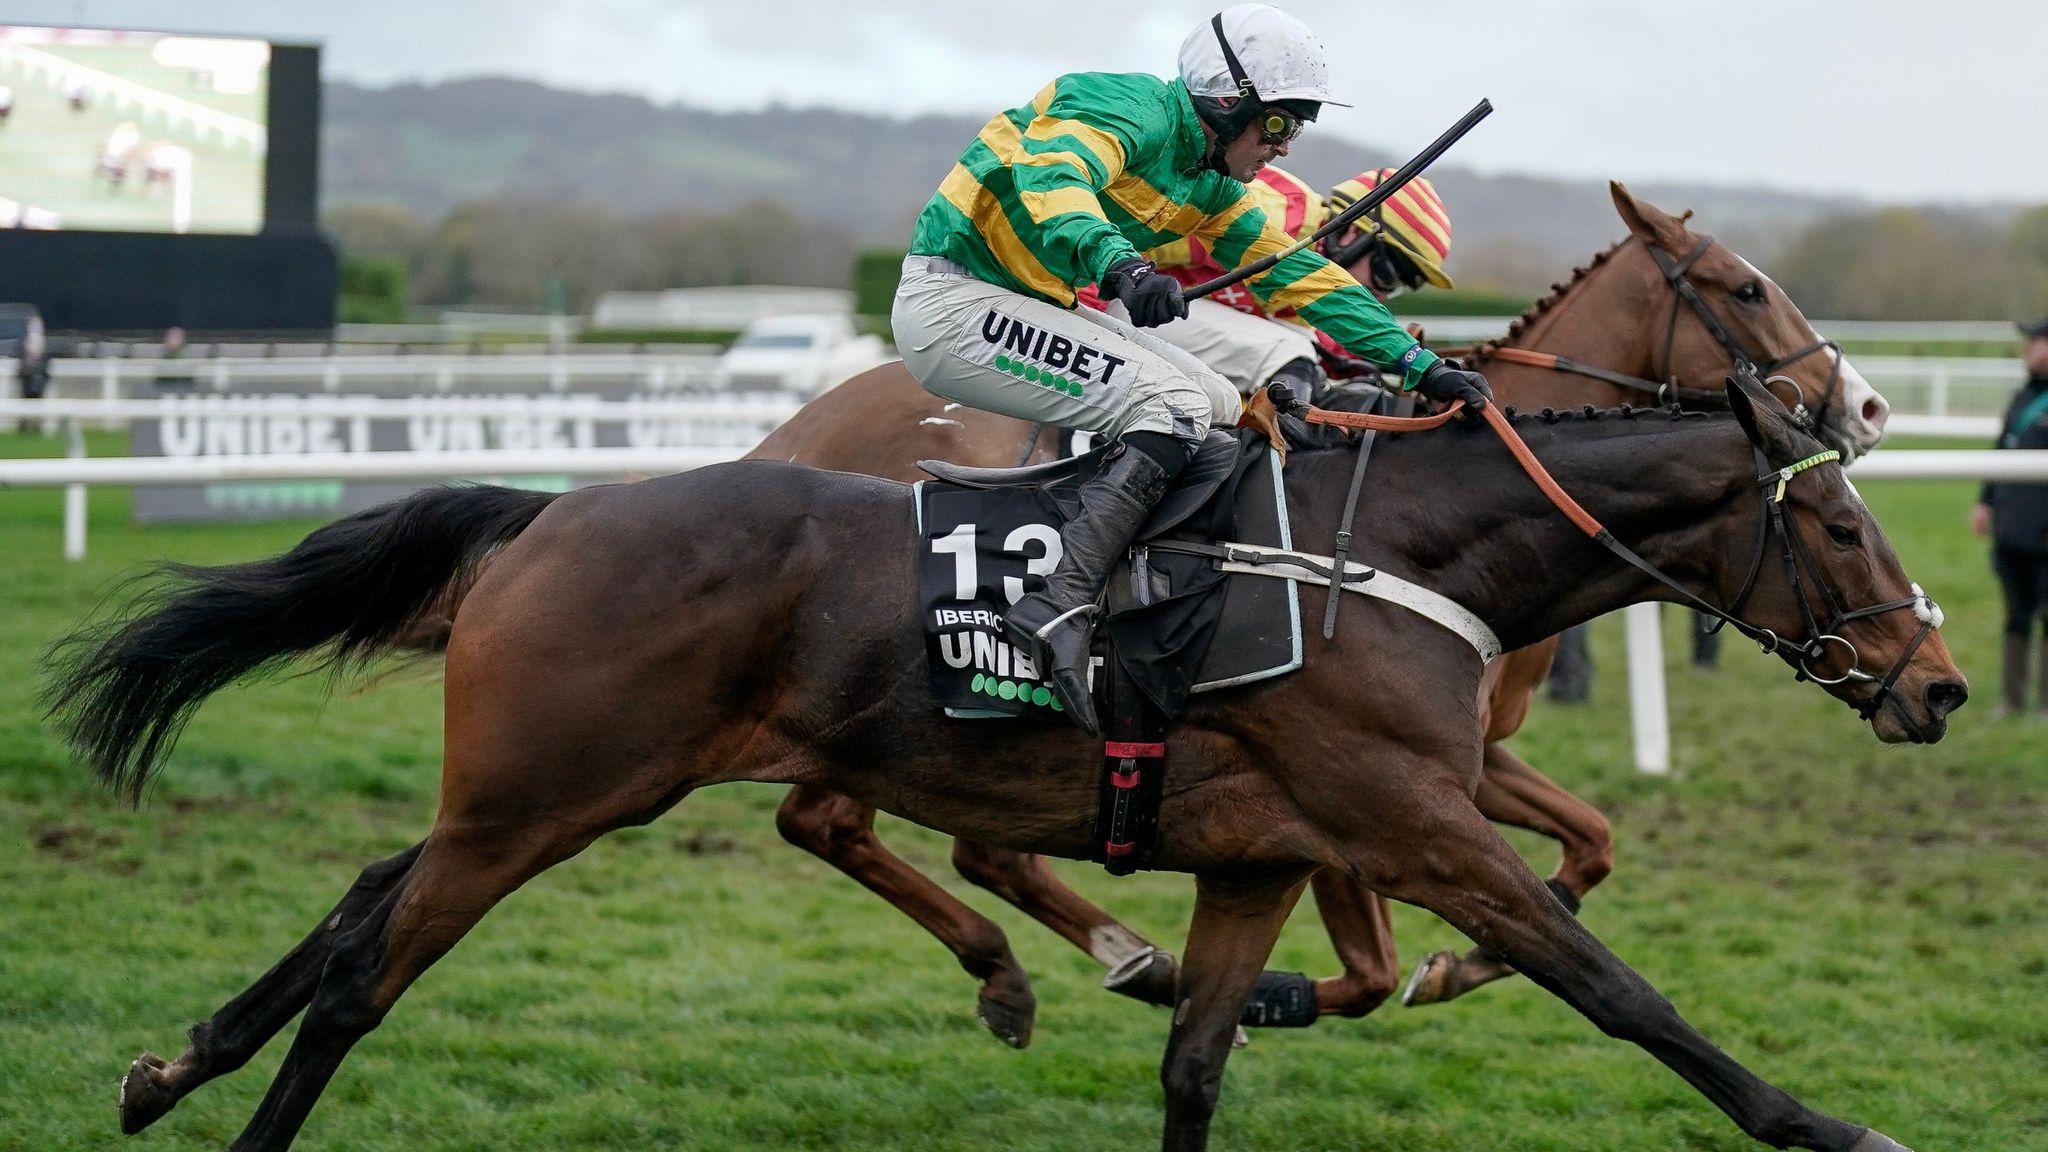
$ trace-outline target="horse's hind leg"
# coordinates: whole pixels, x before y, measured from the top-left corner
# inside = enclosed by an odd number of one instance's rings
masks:
[[[1111,971],[1104,985],[1115,991],[1160,1006],[1172,1004],[1177,968],[1173,957],[1062,883],[1042,857],[956,838],[952,860],[961,876],[1005,900],[1100,962]]]
[[[786,840],[813,853],[862,884],[919,924],[950,949],[967,972],[982,980],[977,1017],[997,1037],[1015,1048],[1029,1044],[1035,1017],[1035,998],[1028,976],[1015,957],[1001,928],[952,896],[888,850],[873,832],[875,810],[839,793],[807,784],[793,787],[776,813],[777,827]]]
[[[170,1111],[184,1097],[212,1079],[239,1069],[311,1001],[334,939],[372,911],[411,868],[423,845],[417,844],[406,851],[366,867],[350,890],[317,927],[256,983],[190,1030],[188,1047],[175,1061],[167,1062],[147,1051],[133,1063],[120,1088],[121,1127],[126,1134],[136,1134]]]
[[[1106,989],[1161,1007],[1176,1003],[1180,965],[1172,953],[1154,944],[1061,882],[1043,857],[956,838],[953,858],[956,869],[973,883],[995,893],[1108,967],[1103,983]],[[1297,1027],[1312,1024],[1316,1016],[1317,995],[1308,978],[1298,973],[1262,973],[1242,1021],[1247,1026]],[[1238,1044],[1247,1042],[1240,1032]]]
[[[1491,821],[1533,831],[1559,841],[1564,851],[1559,867],[1546,883],[1569,910],[1575,913],[1587,892],[1611,872],[1614,858],[1612,835],[1608,821],[1597,809],[1555,783],[1497,742],[1486,745],[1483,772],[1474,801],[1482,815]],[[1462,955],[1446,950],[1432,954],[1418,966],[1402,999],[1406,1006],[1416,1006],[1452,1000],[1484,984],[1515,974],[1511,965],[1482,948],[1475,948]]]
[[[379,1025],[401,993],[436,960],[447,952],[490,908],[532,876],[583,849],[600,830],[575,823],[550,823],[510,829],[491,825],[437,826],[402,882],[357,923],[332,940],[312,998],[292,1046],[256,1113],[229,1152],[280,1152],[289,1147],[327,1083],[353,1045]]]

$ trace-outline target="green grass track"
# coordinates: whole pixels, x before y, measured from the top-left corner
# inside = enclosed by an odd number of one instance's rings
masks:
[[[1165,1014],[1099,991],[1097,966],[995,899],[952,878],[940,836],[886,820],[891,845],[1007,928],[1041,998],[1036,1042],[1006,1050],[973,1020],[974,983],[924,934],[826,866],[782,844],[770,824],[780,789],[735,785],[696,795],[655,826],[616,834],[516,893],[419,983],[341,1069],[298,1144],[332,1150],[1143,1149],[1157,1142]],[[1992,719],[1999,606],[1982,544],[1967,534],[1968,483],[1862,485],[1914,574],[1948,609],[1947,636],[1976,693],[1937,748],[1882,747],[1850,711],[1732,637],[1720,671],[1700,674],[1685,662],[1680,614],[1668,612],[1677,774],[1648,780],[1631,771],[1619,622],[1598,625],[1595,701],[1579,709],[1540,704],[1516,748],[1613,818],[1620,866],[1588,902],[1583,919],[1737,1059],[1824,1111],[1881,1128],[1923,1152],[2048,1151],[2048,724]],[[441,688],[433,666],[332,693],[313,676],[222,693],[197,716],[144,807],[133,811],[100,792],[37,718],[38,652],[94,606],[112,579],[156,557],[219,563],[282,551],[313,525],[133,528],[121,492],[95,490],[89,561],[61,560],[61,493],[0,491],[0,1150],[221,1149],[253,1113],[287,1037],[125,1145],[116,1128],[115,1084],[137,1052],[177,1053],[186,1028],[245,987],[314,924],[367,862],[400,849],[427,830],[435,808]],[[1759,1149],[1673,1075],[1520,980],[1444,1005],[1261,1035],[1230,1063],[1213,1144],[1217,1149],[1552,1152]],[[1071,863],[1061,873],[1162,943],[1180,944],[1192,885],[1173,874],[1122,879]],[[1285,933],[1273,966],[1331,973],[1328,943],[1305,909]],[[1460,938],[1425,912],[1397,910],[1404,965]],[[0,452],[48,454],[50,441],[0,437]],[[1514,840],[1547,872],[1555,850],[1519,833]]]

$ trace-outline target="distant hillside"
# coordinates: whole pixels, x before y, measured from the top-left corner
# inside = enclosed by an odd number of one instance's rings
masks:
[[[847,226],[867,240],[907,237],[910,222],[980,124],[970,118],[894,120],[818,109],[774,109],[757,113],[722,113],[658,106],[638,97],[573,93],[518,80],[480,79],[425,86],[410,84],[371,90],[340,81],[326,85],[322,181],[326,206],[366,199],[393,199],[434,217],[463,200],[500,195],[586,200],[629,214],[671,208],[724,209],[764,196],[782,201],[806,215]]]
[[[865,243],[901,242],[913,217],[981,123],[977,117],[923,117],[906,121],[812,108],[728,114],[652,103],[639,97],[569,92],[519,80],[479,79],[374,89],[338,81],[327,84],[322,180],[326,207],[362,200],[395,200],[435,219],[462,200],[508,195],[596,203],[627,214],[674,208],[717,210],[765,197],[782,201],[800,214],[847,228]],[[1506,287],[1532,291],[1622,234],[1603,181],[1479,175],[1450,165],[1432,174],[1455,215],[1457,234],[1450,270]],[[1755,189],[1645,183],[1631,189],[1668,208],[1696,207],[1706,228],[1765,264],[1800,230],[1823,216],[1870,207],[1864,202]],[[1400,157],[1311,133],[1284,164],[1319,186]]]

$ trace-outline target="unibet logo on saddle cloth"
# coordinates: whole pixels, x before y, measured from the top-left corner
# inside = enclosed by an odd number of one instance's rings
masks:
[[[1019,378],[1078,399],[1086,397],[1090,385],[1113,385],[1117,372],[1129,361],[1083,342],[992,309],[983,316],[979,329],[979,343],[983,345],[984,355],[970,357]]]
[[[1028,591],[1038,590],[1060,558],[1059,511],[1047,494],[1029,489],[970,490],[927,479],[916,487],[920,536],[919,589],[929,675],[933,701],[955,717],[1031,716],[1057,721],[1060,707],[1026,650],[1013,647],[1003,629],[1002,614]]]

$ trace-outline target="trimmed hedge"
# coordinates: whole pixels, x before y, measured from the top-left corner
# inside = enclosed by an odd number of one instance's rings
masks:
[[[407,321],[407,270],[403,261],[395,257],[345,257],[341,265],[339,279],[338,314],[341,323],[397,324]]]
[[[732,344],[740,334],[738,330],[718,329],[587,329],[577,334],[575,342],[590,344],[714,344],[724,346]]]
[[[854,310],[858,316],[888,317],[900,278],[902,263],[907,254],[906,250],[898,248],[874,248],[863,250],[856,255],[853,272]]]
[[[1534,302],[1531,298],[1513,295],[1480,291],[1424,289],[1395,299],[1389,307],[1398,316],[1517,316]]]

